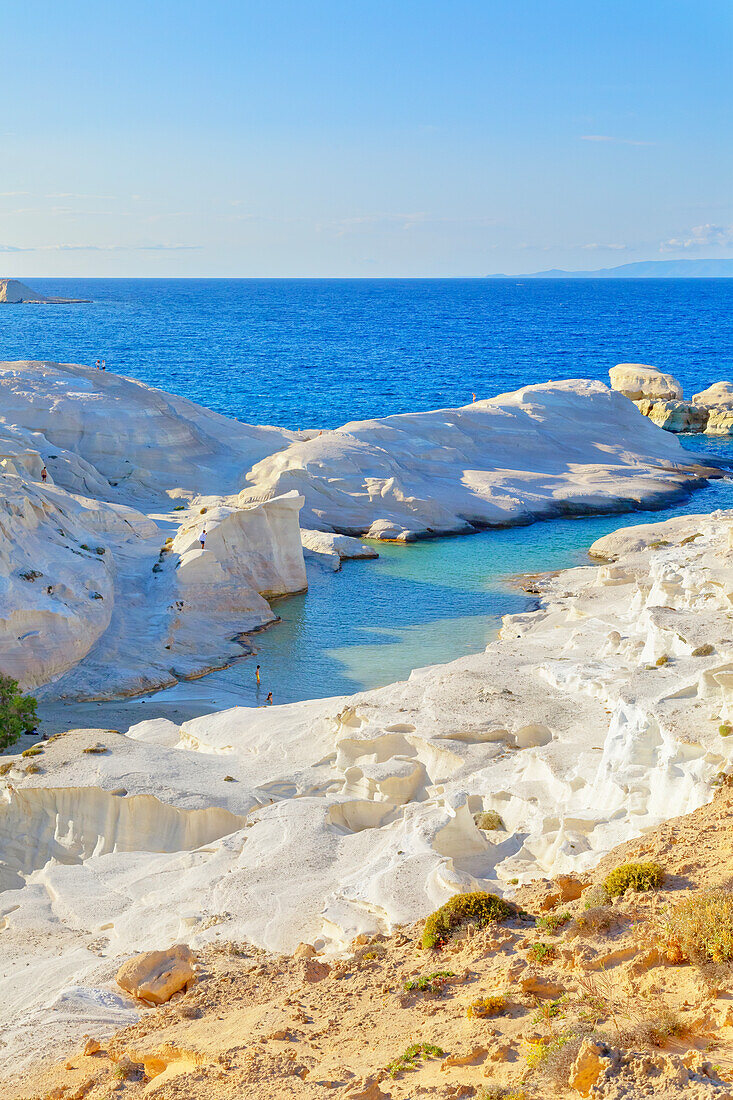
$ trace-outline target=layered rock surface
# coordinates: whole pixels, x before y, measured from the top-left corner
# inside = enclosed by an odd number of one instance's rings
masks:
[[[211,511],[191,500],[201,491],[229,493],[239,489],[252,462],[291,441],[292,433],[240,424],[188,402],[115,375],[80,366],[23,362],[0,364],[0,638],[0,667],[30,689],[45,685],[42,697],[106,695],[160,686],[224,662],[243,651],[233,636],[276,619],[265,598],[302,590],[306,585],[298,519],[301,497],[223,505]],[[202,553],[197,538],[205,528],[209,544]]]
[[[675,499],[691,474],[690,455],[639,418],[631,404],[599,382],[576,380],[531,386],[462,408],[391,416],[378,420],[355,422],[299,443],[254,465],[249,477],[255,494],[280,493],[295,490],[304,496],[303,526],[402,542],[434,535],[464,533],[483,526],[504,526],[556,515],[618,510]]]
[[[257,710],[241,707],[184,723],[144,723],[124,734],[84,730],[57,738],[30,762],[16,757],[6,775],[0,845],[6,882],[17,884],[0,901],[3,938],[4,1024],[13,1022],[3,1057],[14,1060],[33,1034],[79,1034],[133,1009],[111,992],[114,974],[126,955],[185,941],[194,947],[230,939],[291,951],[302,941],[333,951],[360,933],[382,931],[424,915],[457,891],[480,888],[506,892],[539,876],[588,869],[611,847],[710,800],[716,778],[730,769],[733,739],[724,735],[733,719],[733,592],[732,513],[719,513],[618,533],[594,544],[605,564],[570,570],[544,581],[541,609],[506,619],[501,638],[482,654],[414,672],[406,682],[354,696]],[[487,811],[499,816],[491,831],[478,827]]]

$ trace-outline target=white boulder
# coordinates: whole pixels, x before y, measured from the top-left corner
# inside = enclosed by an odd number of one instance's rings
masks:
[[[670,374],[663,373],[655,367],[643,364],[623,363],[615,366],[609,370],[611,387],[633,401],[638,401],[644,398],[663,400],[681,401],[683,396],[682,385]]]

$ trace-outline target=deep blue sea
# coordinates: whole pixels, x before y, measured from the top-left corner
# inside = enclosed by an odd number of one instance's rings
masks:
[[[0,309],[0,359],[29,358],[93,363],[104,357],[109,368],[249,421],[294,427],[336,426],[349,420],[464,403],[550,378],[593,377],[608,382],[608,368],[621,361],[648,362],[675,373],[689,395],[733,373],[733,280],[302,280],[26,280],[43,293],[93,298],[91,305],[9,307]],[[183,717],[233,703],[256,704],[272,688],[277,703],[350,692],[404,678],[413,668],[481,650],[496,633],[502,614],[525,610],[532,601],[506,580],[511,575],[587,562],[586,547],[602,534],[626,524],[733,505],[733,481],[716,482],[665,512],[558,520],[404,547],[381,545],[379,561],[347,563],[338,575],[313,570],[308,593],[275,603],[283,622],[254,638],[263,672],[262,695],[256,696],[251,660],[241,661],[228,670],[136,702],[141,716],[158,713],[167,703]],[[690,437],[685,445],[733,460],[733,443]]]
[[[27,279],[29,286],[49,295],[92,298],[92,305],[26,307],[0,310],[0,359],[29,358],[91,363],[103,357],[111,369],[190,398],[223,413],[251,421],[291,427],[334,427],[349,420],[469,403],[473,392],[484,398],[533,382],[572,377],[593,377],[608,382],[608,368],[621,361],[651,363],[680,377],[688,395],[733,372],[733,279],[647,280],[63,280]]]

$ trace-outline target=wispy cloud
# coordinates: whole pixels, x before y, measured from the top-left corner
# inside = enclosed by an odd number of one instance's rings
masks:
[[[695,226],[686,234],[680,237],[674,237],[662,242],[659,247],[661,252],[670,251],[692,251],[711,248],[722,247],[726,248],[733,246],[733,224],[723,225],[709,223]]]
[[[635,146],[651,146],[655,144],[654,142],[622,138],[610,135],[588,134],[590,135],[581,135],[580,140],[588,142],[607,143]]]
[[[623,243],[598,243],[595,242],[581,245],[582,250],[595,251],[603,251],[607,250],[614,251],[620,251],[627,250],[629,246]]]

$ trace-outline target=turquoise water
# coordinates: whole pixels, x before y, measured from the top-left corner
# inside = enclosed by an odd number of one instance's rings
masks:
[[[449,661],[465,654],[479,652],[496,636],[503,615],[528,610],[536,602],[510,581],[515,575],[570,567],[590,562],[586,551],[594,540],[620,527],[663,520],[684,513],[706,513],[718,508],[733,508],[733,478],[713,481],[678,505],[661,510],[539,522],[526,527],[484,531],[474,535],[408,544],[375,544],[380,556],[376,561],[346,562],[338,574],[311,569],[309,592],[273,604],[283,622],[253,637],[263,671],[259,697],[253,683],[254,661],[242,660],[216,678],[236,693],[244,706],[262,702],[271,689],[277,703],[349,693],[405,679],[413,668]],[[733,441],[716,443],[698,436],[684,440],[688,447],[733,462]]]

